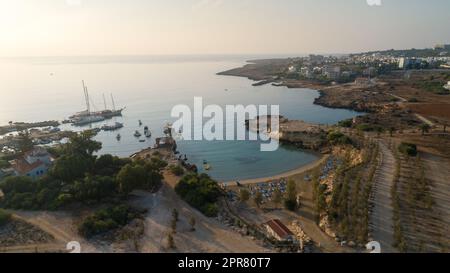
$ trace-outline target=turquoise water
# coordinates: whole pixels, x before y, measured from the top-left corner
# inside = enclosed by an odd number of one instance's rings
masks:
[[[248,57],[229,57],[211,56],[196,57],[192,56],[188,58],[166,57],[153,57],[49,58],[0,60],[0,80],[2,84],[0,91],[0,124],[7,124],[8,120],[21,121],[63,120],[72,114],[85,108],[81,80],[85,80],[88,86],[93,104],[98,111],[104,109],[102,94],[109,98],[110,93],[114,94],[117,107],[126,107],[122,117],[106,122],[122,121],[126,127],[117,132],[102,132],[95,138],[103,143],[102,153],[110,153],[120,156],[128,156],[135,152],[153,145],[155,137],[162,135],[162,126],[174,120],[170,116],[171,108],[178,104],[192,105],[195,96],[203,97],[204,104],[216,104],[220,105],[233,104],[280,104],[280,113],[290,119],[296,119],[325,124],[333,124],[343,119],[353,117],[359,113],[340,109],[330,109],[312,104],[319,92],[307,89],[288,89],[284,87],[265,86],[253,87],[250,80],[244,78],[215,75],[218,72],[243,65]],[[316,155],[288,147],[283,147],[274,152],[260,152],[260,143],[249,141],[179,141],[179,149],[182,154],[186,154],[190,162],[201,166],[204,159],[213,167],[209,174],[220,181],[255,178],[279,174],[309,163],[316,159]],[[138,126],[139,119],[152,130],[153,138],[141,144],[133,135],[135,130],[143,131],[143,127]],[[123,136],[119,143],[115,137],[118,132]],[[93,127],[99,127],[106,123],[102,121]],[[107,98],[109,108],[111,103]]]

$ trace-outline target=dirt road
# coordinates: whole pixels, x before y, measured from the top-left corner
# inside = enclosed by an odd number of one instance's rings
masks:
[[[145,232],[141,242],[141,251],[147,253],[168,252],[191,253],[260,253],[269,251],[257,242],[243,236],[224,225],[214,218],[210,218],[206,217],[198,211],[194,209],[176,195],[173,188],[179,178],[166,173],[165,178],[166,183],[158,193],[152,194],[144,192],[137,192],[132,204],[148,209],[148,213],[145,216]],[[179,220],[174,238],[176,249],[167,249],[167,236],[171,229],[172,211],[175,207],[179,213]],[[196,229],[193,233],[189,224],[190,217],[196,218]]]
[[[385,253],[392,253],[397,251],[392,247],[393,241],[393,210],[391,196],[391,189],[393,185],[395,166],[395,160],[394,156],[384,142],[380,141],[379,144],[380,149],[381,163],[375,174],[373,190],[373,197],[371,201],[373,208],[370,218],[370,227],[373,239],[381,244],[382,252]]]

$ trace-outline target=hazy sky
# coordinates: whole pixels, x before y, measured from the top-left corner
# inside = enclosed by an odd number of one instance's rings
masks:
[[[437,43],[450,43],[450,0],[382,0],[382,6],[370,7],[365,0],[0,0],[0,56],[106,55],[173,54],[278,54],[301,53],[340,53],[376,49],[430,47]]]

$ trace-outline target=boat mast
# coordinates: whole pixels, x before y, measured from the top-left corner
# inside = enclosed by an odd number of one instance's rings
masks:
[[[82,81],[85,97],[87,109],[89,116],[91,113],[90,108],[89,95],[88,90],[85,84],[84,80]]]
[[[111,96],[112,105],[113,107],[113,111],[117,111],[116,110],[114,99],[112,93],[110,94]]]
[[[107,110],[107,107],[105,98],[105,94],[103,92],[103,99],[104,105],[104,109]]]

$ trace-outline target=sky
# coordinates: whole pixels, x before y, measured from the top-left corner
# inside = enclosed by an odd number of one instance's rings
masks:
[[[381,0],[381,6],[370,6],[367,2],[378,0],[0,0],[0,57],[29,56],[133,55],[238,54],[274,54],[347,53],[382,49],[425,48],[441,43],[450,43],[450,0]]]

